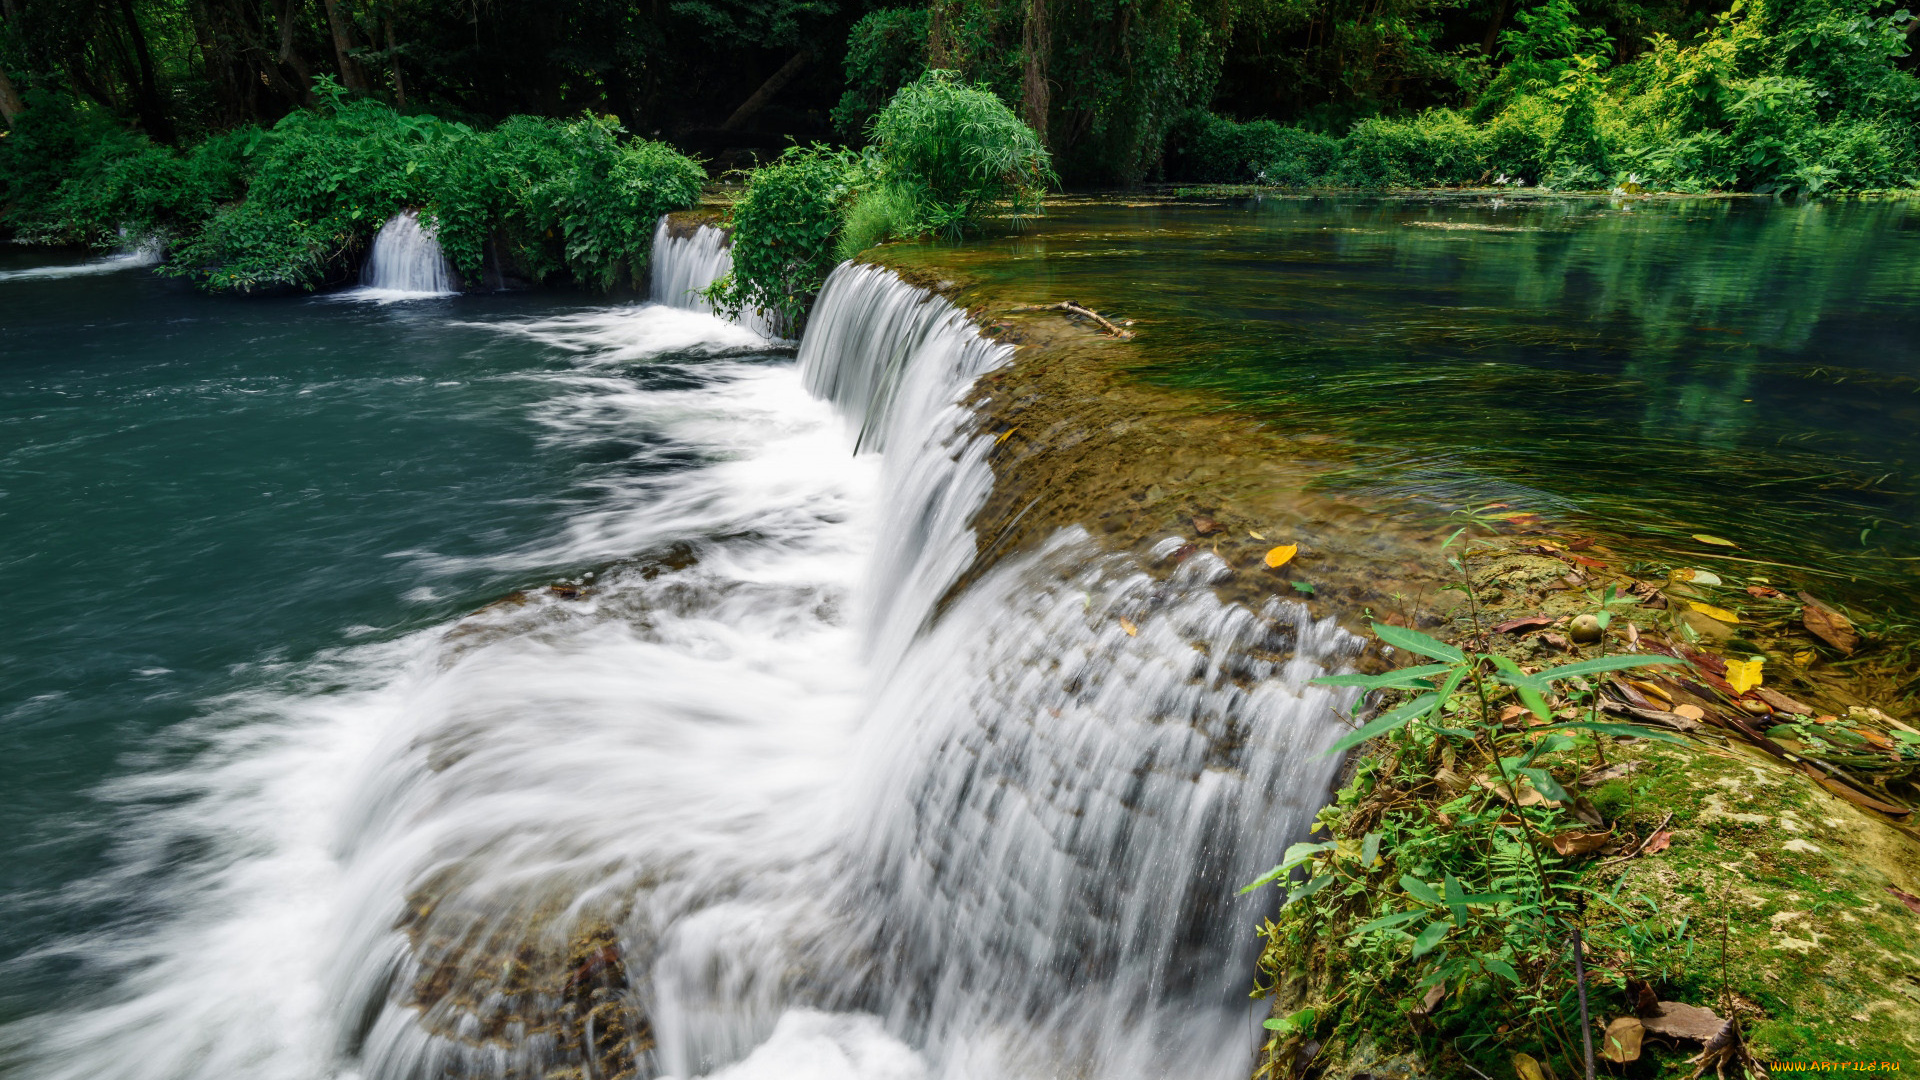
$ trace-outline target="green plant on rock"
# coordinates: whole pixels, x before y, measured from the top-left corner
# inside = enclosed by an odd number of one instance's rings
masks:
[[[1457,1054],[1486,1057],[1496,1048],[1561,1060],[1576,1074],[1582,1071],[1592,1027],[1580,943],[1591,905],[1610,906],[1646,942],[1670,946],[1672,929],[1633,900],[1581,886],[1570,862],[1596,832],[1574,815],[1584,809],[1555,774],[1581,746],[1616,735],[1679,743],[1673,734],[1643,726],[1600,721],[1591,675],[1682,662],[1665,655],[1605,655],[1529,672],[1504,655],[1455,647],[1412,629],[1375,623],[1372,630],[1388,646],[1431,661],[1382,674],[1330,676],[1315,681],[1405,699],[1333,744],[1334,753],[1377,739],[1383,743],[1315,824],[1334,839],[1297,844],[1248,890],[1306,873],[1265,927],[1262,994],[1273,992],[1314,962],[1316,942],[1338,941],[1350,997],[1271,1021],[1270,1065],[1290,1038],[1394,1029],[1413,1012]],[[1595,706],[1584,716],[1555,708],[1584,696]],[[1452,560],[1472,587],[1463,559]],[[1538,726],[1514,725],[1528,715]]]
[[[733,271],[709,287],[707,295],[719,310],[735,314],[749,309],[772,321],[782,332],[796,332],[812,300],[839,259],[837,240],[848,205],[871,171],[867,160],[851,152],[818,146],[789,148],[779,159],[750,173],[743,195],[731,210]]]

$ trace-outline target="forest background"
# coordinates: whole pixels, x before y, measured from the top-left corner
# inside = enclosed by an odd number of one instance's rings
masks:
[[[811,166],[785,156],[785,192],[817,210],[813,262],[887,236],[963,228],[1048,186],[1127,186],[1159,181],[1322,187],[1513,185],[1564,190],[1743,191],[1812,194],[1920,189],[1920,81],[1912,48],[1920,19],[1887,0],[948,0],[892,7],[851,0],[0,0],[0,236],[102,247],[160,237],[173,263],[217,287],[314,286],[349,269],[379,221],[402,207],[426,207],[464,276],[484,273],[489,259],[538,280],[561,274],[599,289],[642,276],[653,215],[691,203],[704,179],[807,145]],[[879,154],[887,105],[896,103],[892,159]],[[807,289],[778,287],[790,307]]]

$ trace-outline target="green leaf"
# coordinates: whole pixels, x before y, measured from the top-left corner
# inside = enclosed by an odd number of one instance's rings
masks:
[[[1416,959],[1428,953],[1443,940],[1451,928],[1451,924],[1444,918],[1425,927],[1415,939],[1412,955]]]
[[[1362,847],[1361,860],[1363,869],[1372,869],[1378,859],[1382,836],[1378,831],[1370,832],[1365,836]]]
[[[1577,676],[1636,668],[1666,665],[1686,665],[1686,661],[1663,655],[1615,655],[1574,662],[1541,671],[1533,678],[1551,682]]]
[[[1323,874],[1314,877],[1304,884],[1292,890],[1286,900],[1284,906],[1310,897],[1336,880],[1333,875]]]
[[[1454,663],[1462,662],[1466,657],[1461,651],[1423,633],[1407,628],[1375,622],[1371,626],[1374,634],[1387,644],[1416,654]]]
[[[1513,967],[1506,961],[1497,957],[1483,956],[1478,958],[1480,965],[1487,970],[1501,975],[1517,986],[1521,984],[1521,979]]]
[[[1454,924],[1461,928],[1466,928],[1468,912],[1466,904],[1466,893],[1458,880],[1452,873],[1445,874],[1443,885],[1443,901],[1452,914]]]
[[[1573,798],[1545,769],[1533,768],[1524,768],[1519,770],[1520,774],[1531,780],[1535,789],[1547,798],[1558,802],[1571,803]]]
[[[1309,1006],[1285,1017],[1271,1018],[1263,1022],[1263,1027],[1284,1036],[1311,1031],[1315,1024],[1317,1013]]]
[[[1354,929],[1349,936],[1357,936],[1376,931],[1395,927],[1414,920],[1428,914],[1427,909],[1415,909],[1398,913],[1373,920]]]
[[[1424,680],[1451,671],[1454,665],[1436,664],[1401,669],[1377,675],[1363,675],[1359,674],[1321,677],[1311,680],[1312,685],[1361,687],[1367,689],[1406,688],[1420,683]]]
[[[1498,671],[1497,678],[1503,683],[1514,688],[1522,703],[1540,720],[1550,720],[1550,709],[1544,695],[1550,688],[1536,676],[1527,676],[1511,658],[1496,654],[1492,659]]]
[[[1402,889],[1410,895],[1423,902],[1436,907],[1443,906],[1440,895],[1428,884],[1408,875],[1402,877],[1399,883]]]
[[[1651,727],[1624,723],[1616,723],[1586,720],[1576,720],[1537,729],[1541,732],[1576,729],[1602,734],[1646,739],[1683,745],[1687,745],[1686,740],[1672,733]]]
[[[1444,700],[1437,694],[1427,694],[1407,703],[1343,737],[1325,752],[1329,755],[1351,748],[1370,739],[1397,729],[1435,709]]]

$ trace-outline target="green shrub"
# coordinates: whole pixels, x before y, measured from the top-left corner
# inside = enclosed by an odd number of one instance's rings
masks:
[[[1431,110],[1410,119],[1371,118],[1357,123],[1343,144],[1339,174],[1346,182],[1358,187],[1451,185],[1477,182],[1486,171],[1483,130],[1472,126],[1465,117],[1451,110]]]
[[[1332,137],[1266,120],[1241,123],[1202,110],[1193,110],[1181,119],[1170,136],[1168,172],[1171,179],[1207,182],[1256,182],[1282,186],[1309,186],[1320,182],[1334,169],[1340,152],[1340,142]]]
[[[708,295],[718,309],[735,314],[747,309],[760,314],[782,332],[797,332],[808,306],[839,259],[837,240],[845,211],[867,172],[860,157],[850,152],[817,145],[809,148],[791,147],[774,162],[751,172],[743,194],[730,213],[733,271],[710,289]]]
[[[953,72],[931,71],[901,90],[875,118],[869,131],[878,162],[876,179],[910,194],[917,203],[917,231],[955,230],[1003,207],[1016,211],[1037,206],[1046,189],[1056,182],[1049,155],[1038,136],[986,87],[963,84]]]

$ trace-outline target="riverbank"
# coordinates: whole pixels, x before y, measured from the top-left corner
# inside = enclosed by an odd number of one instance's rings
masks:
[[[1686,672],[1596,681],[1549,703],[1562,720],[1600,708],[1609,722],[1650,724],[1686,748],[1643,737],[1588,735],[1538,758],[1574,793],[1547,825],[1583,839],[1566,853],[1548,852],[1567,888],[1609,897],[1587,903],[1589,1007],[1597,1040],[1609,1021],[1652,1034],[1631,1055],[1639,1072],[1676,1067],[1702,1049],[1704,1037],[1666,1036],[1637,991],[1737,1018],[1748,1052],[1761,1062],[1910,1056],[1920,990],[1908,990],[1916,914],[1904,898],[1920,894],[1920,837],[1911,826],[1920,741],[1907,721],[1911,678],[1904,635],[1883,633],[1865,647],[1848,620],[1770,555],[1693,541],[1690,561],[1667,535],[1630,533],[1587,519],[1574,530],[1518,508],[1487,511],[1461,551],[1473,576],[1470,602],[1441,546],[1460,520],[1430,498],[1332,497],[1328,480],[1368,468],[1364,446],[1228,407],[1216,395],[1153,384],[1158,364],[1140,356],[1167,324],[1129,320],[1084,282],[1043,292],[951,250],[883,249],[867,256],[967,307],[991,338],[1016,344],[1016,359],[974,391],[982,432],[994,435],[995,488],[976,520],[981,558],[989,564],[1035,546],[1058,527],[1083,527],[1158,577],[1207,552],[1225,564],[1208,580],[1223,600],[1255,608],[1276,600],[1300,600],[1362,632],[1371,620],[1422,628],[1454,644],[1505,655],[1530,670],[1609,652],[1680,658]],[[1327,870],[1350,887],[1325,891],[1266,924],[1260,991],[1276,1000],[1262,1076],[1455,1075],[1512,1070],[1516,1051],[1578,1073],[1578,1023],[1565,959],[1522,969],[1529,985],[1502,993],[1497,977],[1449,981],[1434,995],[1400,946],[1360,953],[1344,933],[1408,900],[1390,881],[1415,867],[1397,848],[1417,830],[1499,800],[1472,786],[1469,766],[1429,741],[1384,741],[1357,758],[1321,819],[1342,859],[1370,843],[1385,853],[1376,865]],[[1759,656],[1760,683],[1727,673]],[[1552,1023],[1514,1011],[1525,1000],[1549,1010]],[[1608,618],[1598,642],[1576,619]]]

